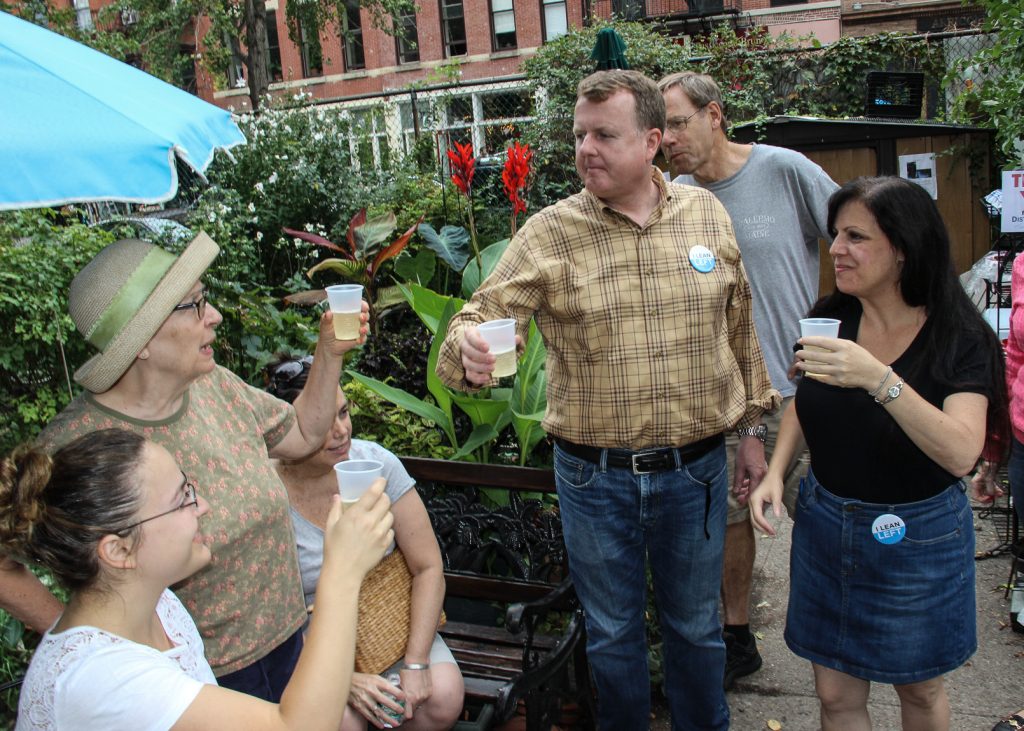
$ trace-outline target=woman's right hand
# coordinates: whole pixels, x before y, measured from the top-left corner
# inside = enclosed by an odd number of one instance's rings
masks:
[[[386,484],[385,478],[378,478],[357,502],[349,506],[343,511],[340,496],[335,496],[326,524],[324,546],[325,558],[330,555],[342,556],[347,564],[364,575],[378,563],[394,539],[394,533],[392,529],[393,516],[390,510],[390,500],[384,491]]]
[[[766,534],[772,536],[776,535],[775,529],[764,515],[764,506],[770,503],[773,507],[773,512],[776,518],[781,518],[782,512],[783,480],[770,471],[760,483],[750,494],[748,500],[752,523],[757,529]]]
[[[394,726],[394,721],[385,714],[378,704],[382,704],[394,711],[396,716],[401,717],[404,711],[403,706],[388,696],[393,696],[400,701],[405,701],[405,694],[401,689],[391,684],[383,676],[354,672],[352,678],[348,700],[348,704],[371,724],[377,728],[386,728]]]

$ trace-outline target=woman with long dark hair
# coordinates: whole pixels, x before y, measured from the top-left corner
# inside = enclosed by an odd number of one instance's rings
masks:
[[[775,533],[763,512],[767,502],[781,515],[782,472],[792,453],[806,441],[812,465],[801,487],[794,523],[786,641],[792,651],[812,662],[824,731],[871,729],[867,700],[871,682],[892,683],[900,699],[903,729],[948,730],[950,711],[942,676],[968,659],[976,650],[973,522],[962,478],[974,468],[989,432],[1006,444],[1007,401],[1000,344],[961,288],[951,265],[949,238],[935,204],[922,188],[898,177],[857,178],[830,198],[828,224],[835,238],[830,250],[836,272],[836,291],[815,305],[810,316],[840,319],[839,338],[803,337],[796,367],[804,374],[793,405],[784,416],[766,479],[751,493],[752,519],[762,532]]]

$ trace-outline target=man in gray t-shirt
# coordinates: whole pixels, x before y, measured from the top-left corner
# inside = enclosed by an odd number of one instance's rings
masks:
[[[661,148],[670,165],[672,181],[702,187],[712,191],[730,214],[752,292],[755,327],[773,385],[784,397],[782,408],[764,418],[766,429],[744,429],[726,443],[729,450],[743,450],[750,439],[759,438],[771,449],[782,413],[792,400],[796,384],[787,374],[793,359],[793,345],[800,336],[798,320],[805,316],[817,296],[819,276],[819,239],[832,240],[827,231],[827,200],[838,187],[821,168],[796,151],[765,145],[745,145],[729,141],[720,89],[710,76],[688,72],[670,75],[658,82],[666,103],[667,125]],[[762,661],[748,624],[755,546],[745,495],[763,478],[763,469],[759,474],[733,475],[724,556],[722,595],[727,653],[724,687],[729,688],[736,678],[757,671]],[[793,513],[798,461],[794,460],[787,473],[786,506]]]

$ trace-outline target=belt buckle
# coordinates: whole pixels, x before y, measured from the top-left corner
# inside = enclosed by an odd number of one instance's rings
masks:
[[[631,455],[633,473],[637,475],[649,474],[654,473],[657,469],[642,469],[638,464],[638,460],[641,460],[658,455],[656,451],[646,451],[644,452],[638,452]]]

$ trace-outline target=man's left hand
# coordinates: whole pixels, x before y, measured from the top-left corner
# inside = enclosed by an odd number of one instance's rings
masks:
[[[732,489],[734,495],[741,504],[745,504],[751,490],[755,489],[764,477],[767,471],[764,444],[756,436],[743,436],[739,438],[739,443],[736,453]]]

